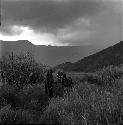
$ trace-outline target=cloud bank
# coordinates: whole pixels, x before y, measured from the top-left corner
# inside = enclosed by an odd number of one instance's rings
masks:
[[[114,41],[122,39],[122,27],[121,29],[122,23],[122,1],[118,0],[112,1],[100,0],[102,1],[96,0],[2,0],[1,4],[2,8],[1,10],[2,18],[1,34],[6,35],[17,35],[22,34],[23,30],[22,30],[16,27],[18,26],[22,27],[28,27],[36,33],[42,34],[43,33],[52,35],[55,39],[52,39],[57,42],[69,45],[77,45],[93,43],[97,44],[100,40],[100,45],[103,41],[107,40],[108,41],[112,40]]]

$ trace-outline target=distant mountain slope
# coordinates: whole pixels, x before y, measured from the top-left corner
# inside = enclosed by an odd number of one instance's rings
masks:
[[[36,60],[37,61],[47,65],[54,66],[60,64],[64,62],[74,62],[80,59],[96,52],[103,49],[104,47],[97,46],[93,45],[85,46],[53,46],[37,45],[33,45],[33,44],[26,40],[22,40],[18,41],[0,41],[0,43],[2,50],[2,55],[6,55],[6,54],[11,52],[18,53],[22,52],[25,53],[28,51],[28,52],[32,53],[32,54]]]
[[[68,63],[61,64],[55,67],[57,69],[62,69],[68,71],[74,71],[89,72],[94,71],[101,68],[105,66],[114,65],[116,65],[123,64],[123,41],[119,42],[121,43],[116,44],[113,46],[107,48],[101,51],[89,56],[82,59],[74,63],[66,62]]]

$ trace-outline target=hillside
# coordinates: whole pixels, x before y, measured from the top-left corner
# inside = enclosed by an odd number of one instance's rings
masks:
[[[57,74],[50,75],[46,75],[42,66],[38,65],[38,63],[33,62],[28,58],[13,58],[12,61],[9,57],[9,59],[4,59],[0,61],[0,67],[2,70],[1,76],[0,74],[2,84],[0,87],[0,124],[23,124],[58,125],[123,125],[123,67],[119,67],[117,66],[113,67],[111,66],[107,67],[100,71],[93,73],[82,74],[78,73],[74,74],[72,73],[66,74],[68,78],[62,77],[57,79]],[[47,86],[47,82],[43,81],[49,81],[49,79],[55,80],[49,84],[53,84],[51,88]],[[66,82],[68,84],[62,84]],[[71,77],[69,80],[69,75]]]
[[[59,65],[54,68],[58,69],[62,69],[66,71],[71,71],[86,72],[91,72],[101,68],[105,66],[114,65],[116,65],[123,64],[123,41],[120,42],[103,50],[94,54],[84,58],[74,63],[67,62]]]
[[[1,55],[6,55],[6,54],[11,52],[18,53],[26,53],[27,51],[31,53],[34,57],[37,62],[38,62],[52,66],[54,66],[60,64],[64,62],[74,62],[80,59],[96,52],[103,49],[104,47],[97,46],[93,45],[83,46],[51,46],[39,45],[35,45],[26,40],[22,40],[18,41],[0,41],[2,43],[0,43],[2,47],[1,46],[2,50]]]

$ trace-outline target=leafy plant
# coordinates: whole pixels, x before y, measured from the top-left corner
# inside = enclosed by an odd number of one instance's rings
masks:
[[[36,62],[34,60],[30,54],[24,55],[14,55],[13,53],[11,54],[7,57],[3,57],[0,62],[0,68],[1,78],[3,82],[7,82],[8,84],[13,85],[18,87],[22,87],[24,85],[38,83],[43,81],[44,80],[43,73],[44,75],[44,70],[45,70],[43,65],[39,64]]]

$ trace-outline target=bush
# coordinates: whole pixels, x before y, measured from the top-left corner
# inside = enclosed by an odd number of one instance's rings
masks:
[[[30,85],[23,87],[20,91],[18,95],[23,105],[23,108],[26,109],[39,111],[43,110],[43,109],[48,103],[49,99],[47,95],[46,95],[44,91],[44,87],[41,83],[41,85],[39,84],[35,84],[37,85]]]
[[[62,86],[62,84],[57,82],[58,83],[54,84],[53,89],[53,93],[54,97],[60,96],[59,97],[63,96],[64,92],[64,90]]]
[[[123,67],[121,66],[122,67],[118,66],[120,67],[116,66],[115,67],[113,66],[108,66],[110,67],[106,67],[99,71],[94,72],[96,73],[90,73],[89,75],[89,73],[84,76],[83,81],[86,81],[91,84],[94,84],[105,87],[114,86],[112,85],[116,82],[115,81],[123,77]]]
[[[32,122],[32,115],[33,117],[33,122],[37,123],[37,121],[40,115],[48,104],[49,100],[48,96],[44,94],[44,86],[41,84],[31,85],[25,86],[21,89],[15,88],[14,86],[6,84],[7,85],[3,85],[0,89],[0,118],[1,124],[7,124],[7,123],[11,124],[26,123],[26,124]],[[12,118],[16,116],[16,119],[14,119]],[[29,119],[31,120],[28,120]]]
[[[18,87],[22,87],[23,85],[32,84],[39,82],[42,82],[44,78],[43,77],[44,70],[44,66],[35,62],[33,58],[29,54],[25,55],[17,55],[11,54],[7,57],[3,57],[0,62],[0,67],[2,80],[3,82],[7,82],[8,84],[13,85]]]
[[[0,106],[3,106],[9,104],[13,107],[11,108],[16,108],[20,106],[21,104],[21,103],[18,96],[18,91],[20,91],[16,88],[10,85],[6,84],[2,86],[1,85],[0,92]]]
[[[11,108],[14,109],[14,110],[19,108],[31,110],[38,112],[40,112],[44,109],[46,105],[48,105],[49,98],[48,97],[45,93],[44,90],[44,86],[39,84],[34,85],[30,85],[26,86],[21,89],[16,88],[10,85],[6,84],[7,85],[3,85],[0,89],[0,107],[2,107],[8,105],[8,104],[11,105]]]
[[[111,66],[104,68],[100,71],[97,71],[95,74],[102,83],[104,85],[112,86],[112,83],[118,79],[122,78],[123,76],[123,67],[115,66]]]

